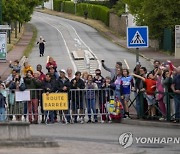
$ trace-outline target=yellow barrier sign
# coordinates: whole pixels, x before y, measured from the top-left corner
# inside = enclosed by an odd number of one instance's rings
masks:
[[[43,109],[46,110],[68,110],[68,94],[66,93],[48,93],[50,94],[43,93]]]

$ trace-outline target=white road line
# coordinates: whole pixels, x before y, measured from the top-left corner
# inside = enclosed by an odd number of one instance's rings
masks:
[[[86,44],[80,37],[77,33],[77,32],[73,26],[71,25],[70,25],[74,31],[75,33],[78,37],[81,42],[82,40],[82,42],[88,49],[91,53],[91,55],[92,53],[97,60],[98,64],[98,68],[101,69],[101,63],[99,59],[97,57],[92,51],[89,46],[86,45]]]
[[[126,65],[127,69],[131,69],[130,68],[125,58],[124,61]]]
[[[75,73],[77,70],[77,68],[74,61],[73,60],[68,47],[63,35],[60,30],[53,25],[47,22],[46,22],[39,17],[38,16],[36,17],[40,18],[41,21],[53,27],[54,28],[60,33],[65,45],[67,51],[71,62],[73,66]]]

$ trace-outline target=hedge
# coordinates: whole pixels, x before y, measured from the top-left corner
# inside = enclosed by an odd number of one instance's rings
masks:
[[[85,3],[77,3],[76,11],[76,15],[83,16],[84,16],[84,11],[88,11],[88,18],[94,19],[97,20],[101,20],[103,22],[108,26],[109,26],[109,11],[110,9],[104,6],[98,5],[89,4]],[[63,10],[64,12],[74,14],[75,12],[75,6],[74,2],[66,1],[64,1],[63,4]]]
[[[61,2],[62,4],[63,0],[53,0],[53,10],[58,11],[60,12],[61,10]]]

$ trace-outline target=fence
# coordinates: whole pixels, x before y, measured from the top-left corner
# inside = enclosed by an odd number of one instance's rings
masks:
[[[22,91],[6,90],[6,105],[5,109],[1,108],[0,121],[9,121],[14,120],[19,121],[23,120],[32,123],[39,123],[41,119],[43,123],[48,120],[52,122],[58,120],[68,122],[77,122],[79,118],[81,121],[93,121],[97,122],[100,118],[101,123],[105,120],[112,120],[113,118],[122,119],[124,111],[123,109],[124,103],[122,99],[119,100],[115,95],[115,91],[111,89],[107,88],[105,89],[71,89],[68,95],[68,110],[56,111],[55,110],[45,111],[43,109],[43,96],[42,98],[43,90],[41,89],[33,89]],[[151,118],[156,119],[160,119],[164,118],[164,120],[169,121],[175,118],[175,113],[173,110],[173,103],[174,93],[156,93],[152,98],[154,102],[152,106],[156,113],[153,117],[149,116],[151,108],[147,108],[147,96],[143,91],[138,93],[132,93],[128,105],[131,118],[135,117],[147,119]],[[176,120],[178,117],[178,111],[180,114],[180,108],[176,108]]]

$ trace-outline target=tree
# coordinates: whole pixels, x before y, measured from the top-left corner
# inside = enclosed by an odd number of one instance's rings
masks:
[[[163,35],[163,32],[164,28],[170,28],[174,30],[174,26],[180,23],[180,10],[179,12],[180,5],[180,1],[178,0],[123,0],[124,2],[128,4],[129,11],[135,16],[136,21],[138,25],[145,25],[149,26],[150,35],[152,38],[161,39]]]

